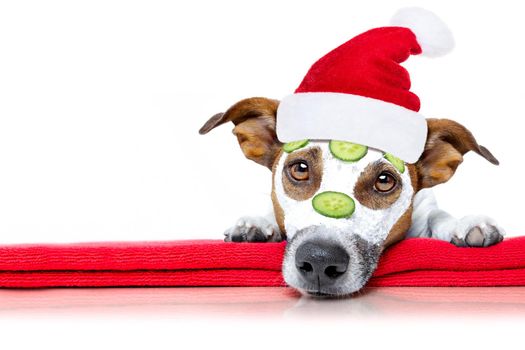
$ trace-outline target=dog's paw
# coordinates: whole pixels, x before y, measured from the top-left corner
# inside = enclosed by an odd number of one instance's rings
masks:
[[[500,242],[503,240],[505,233],[503,229],[492,219],[486,216],[478,215],[470,215],[462,218],[458,220],[456,228],[452,237],[451,242],[457,246],[462,247],[486,247]]]
[[[277,226],[263,217],[243,217],[238,220],[236,224],[224,232],[226,242],[256,242],[281,241],[281,235]]]

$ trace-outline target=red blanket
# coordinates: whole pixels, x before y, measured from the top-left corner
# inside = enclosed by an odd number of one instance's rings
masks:
[[[284,286],[280,269],[285,243],[226,243],[215,240],[195,240],[197,241],[88,243],[72,244],[21,245],[0,245],[0,287],[21,288],[50,287],[164,286]],[[407,239],[390,248],[383,254],[377,270],[369,283],[370,286],[512,286],[525,285],[525,237],[509,238],[490,248],[458,248],[449,243],[430,239]]]

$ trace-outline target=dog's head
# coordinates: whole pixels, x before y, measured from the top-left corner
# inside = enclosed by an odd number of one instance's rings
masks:
[[[283,275],[288,284],[304,292],[319,295],[346,295],[361,289],[375,270],[379,256],[384,248],[402,239],[411,224],[412,205],[414,194],[421,189],[431,187],[449,180],[461,162],[466,151],[474,151],[496,165],[497,161],[487,149],[479,145],[471,133],[463,126],[451,120],[443,119],[427,119],[428,134],[424,152],[415,164],[399,164],[386,156],[380,150],[369,149],[356,161],[348,162],[335,157],[328,141],[311,141],[295,150],[283,151],[283,144],[278,141],[275,130],[278,101],[264,98],[249,98],[236,103],[225,112],[215,115],[200,129],[202,135],[217,126],[230,121],[236,125],[233,131],[246,157],[272,170],[273,175],[272,198],[276,218],[281,231],[286,233],[288,242],[283,263]]]

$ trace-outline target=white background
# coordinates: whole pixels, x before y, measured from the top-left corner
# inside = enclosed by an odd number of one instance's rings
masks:
[[[301,2],[156,1],[101,1],[82,2],[60,1],[11,2],[2,4],[0,15],[0,241],[11,242],[216,238],[241,215],[265,213],[269,205],[270,171],[244,158],[231,131],[232,125],[225,125],[204,136],[198,135],[198,129],[213,114],[224,110],[240,99],[252,96],[280,98],[294,91],[312,62],[349,38],[375,26],[387,25],[390,17],[404,3],[397,1],[373,2]],[[457,216],[476,213],[490,214],[512,235],[525,234],[519,201],[523,196],[523,84],[525,80],[522,11],[511,2],[476,3],[476,7],[437,1],[420,3],[443,17],[456,35],[457,47],[449,56],[433,59],[412,56],[406,65],[412,75],[413,89],[422,98],[422,113],[429,117],[448,117],[463,123],[502,163],[497,168],[475,154],[467,154],[454,179],[436,189],[441,206]]]
[[[521,201],[523,197],[523,84],[525,80],[523,35],[525,31],[520,1],[465,2],[453,1],[293,1],[100,1],[0,1],[0,242],[62,242],[69,241],[222,238],[222,232],[240,215],[264,213],[269,208],[270,171],[244,158],[227,124],[202,137],[196,132],[209,117],[245,97],[260,96],[279,98],[293,92],[310,66],[319,57],[355,35],[373,27],[388,24],[389,17],[400,7],[417,4],[437,12],[449,25],[456,37],[457,47],[450,56],[434,59],[411,57],[405,65],[410,71],[414,90],[422,100],[422,113],[428,117],[447,117],[463,123],[502,163],[497,168],[475,154],[468,154],[452,181],[435,189],[441,206],[458,216],[474,213],[487,214],[496,218],[511,236],[525,234]],[[164,336],[169,338],[170,325],[159,327],[126,321],[112,341],[135,339],[128,335],[148,327],[165,330]],[[67,334],[82,334],[85,324],[59,324]],[[297,340],[302,333],[296,325],[286,325],[278,333],[295,334],[286,338]],[[39,334],[54,334],[49,323]],[[377,333],[395,335],[399,332],[383,329]],[[24,329],[7,334],[23,337]],[[265,325],[264,334],[272,335],[271,326]],[[245,323],[242,334],[251,334]],[[254,335],[259,336],[261,330],[254,326]],[[421,327],[429,333],[434,328]],[[450,334],[448,328],[438,333]],[[242,333],[233,331],[230,338]],[[28,337],[38,343],[39,337]]]

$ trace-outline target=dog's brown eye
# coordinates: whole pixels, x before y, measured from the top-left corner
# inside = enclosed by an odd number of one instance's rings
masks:
[[[291,177],[297,181],[304,181],[309,179],[309,170],[308,165],[305,161],[301,161],[290,165],[289,172]]]
[[[375,189],[380,192],[388,192],[390,191],[396,186],[397,182],[393,175],[387,172],[382,172],[377,178],[374,185]]]

